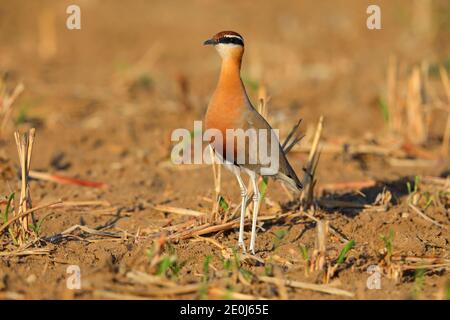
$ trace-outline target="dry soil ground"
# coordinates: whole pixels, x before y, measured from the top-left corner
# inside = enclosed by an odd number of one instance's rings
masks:
[[[82,11],[82,29],[70,31],[65,26],[67,1],[0,1],[0,72],[7,75],[9,89],[21,81],[26,88],[14,105],[13,120],[0,145],[1,194],[4,198],[14,190],[18,196],[18,160],[12,132],[33,127],[37,129],[31,169],[106,183],[106,188],[92,188],[35,180],[29,182],[34,205],[61,199],[67,201],[107,201],[107,206],[49,208],[36,213],[37,220],[53,212],[42,224],[38,240],[31,249],[46,248],[48,254],[15,256],[7,253],[17,249],[4,233],[0,245],[0,297],[39,298],[109,298],[124,295],[167,298],[198,298],[208,296],[201,289],[189,290],[189,284],[203,283],[205,258],[211,256],[208,273],[209,297],[220,297],[239,293],[256,297],[302,299],[335,299],[343,296],[264,283],[257,277],[266,275],[323,285],[323,271],[306,272],[300,247],[309,248],[309,256],[315,247],[317,227],[314,221],[302,215],[266,222],[258,232],[257,255],[265,265],[249,260],[230,267],[214,240],[226,249],[235,247],[237,239],[236,229],[202,235],[209,240],[187,239],[164,244],[160,255],[174,257],[166,278],[181,291],[169,292],[170,284],[149,284],[131,277],[135,271],[156,274],[161,263],[152,266],[155,238],[155,230],[192,220],[193,217],[154,210],[154,205],[165,205],[210,213],[215,195],[211,166],[174,166],[170,164],[171,132],[176,128],[192,129],[194,120],[201,120],[217,80],[220,59],[213,50],[202,46],[202,41],[222,29],[233,29],[243,34],[246,40],[243,77],[253,101],[257,98],[258,87],[264,86],[271,98],[268,104],[269,122],[285,136],[298,118],[303,118],[304,144],[308,144],[320,115],[325,117],[322,141],[334,145],[344,143],[364,145],[388,135],[378,101],[386,93],[386,72],[390,55],[395,55],[407,68],[426,59],[432,67],[449,61],[450,8],[445,1],[434,1],[433,24],[436,30],[430,35],[418,27],[422,18],[410,1],[379,1],[382,9],[382,30],[370,31],[366,27],[368,1],[267,1],[257,5],[252,1],[98,1],[78,1]],[[350,155],[323,151],[317,174],[319,192],[315,200],[340,200],[362,205],[374,205],[377,195],[386,190],[393,194],[385,209],[363,208],[319,207],[312,213],[316,219],[325,220],[342,235],[356,244],[328,285],[351,292],[356,299],[443,298],[448,291],[449,233],[449,185],[444,179],[450,169],[447,157],[440,157],[430,166],[428,162],[398,166],[379,155]],[[270,182],[261,216],[299,212],[299,202],[291,199],[277,183]],[[409,208],[407,181],[414,185],[414,176],[442,177],[437,184],[423,178],[418,185],[419,192],[434,197],[433,204],[419,203],[419,208],[443,226],[430,223]],[[233,176],[223,171],[221,193],[232,211],[239,202],[239,191]],[[438,154],[446,117],[434,116],[429,142],[423,147],[430,153]],[[329,234],[326,247],[327,261],[333,265],[344,244],[337,236]],[[72,291],[66,287],[68,265],[79,265],[83,287]],[[376,180],[374,186],[326,191],[329,183]],[[380,265],[381,290],[371,290],[366,287],[369,265]],[[419,258],[418,264],[411,260],[386,262],[386,245],[381,238],[392,231],[393,257]],[[307,152],[290,153],[290,160],[299,174],[307,159]],[[57,235],[74,225],[82,225],[102,232],[97,235],[77,230],[64,238]],[[438,263],[444,267],[431,266],[423,272],[407,268]],[[439,88],[439,74],[435,72],[431,78]],[[393,274],[397,265],[403,268],[396,280]]]

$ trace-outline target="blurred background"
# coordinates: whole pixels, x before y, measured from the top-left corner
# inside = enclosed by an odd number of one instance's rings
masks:
[[[374,1],[281,1],[255,4],[251,1],[133,1],[126,5],[121,1],[80,0],[82,30],[68,30],[65,26],[67,17],[66,10],[71,1],[16,1],[0,0],[0,69],[14,79],[24,81],[27,87],[23,100],[31,104],[29,113],[38,112],[43,103],[39,98],[60,96],[77,98],[112,99],[125,91],[129,95],[122,98],[140,98],[139,107],[175,111],[182,106],[177,103],[182,83],[187,87],[193,118],[202,115],[215,84],[219,68],[219,58],[213,51],[202,46],[202,41],[218,31],[231,29],[240,32],[246,40],[246,50],[243,66],[243,77],[251,94],[261,84],[265,85],[271,98],[270,106],[280,121],[300,116],[308,120],[323,114],[327,117],[327,134],[361,134],[368,130],[377,131],[384,122],[377,101],[385,94],[387,69],[390,56],[394,55],[406,67],[426,60],[435,71],[438,64],[449,65],[450,4],[446,0],[376,1],[382,12],[382,30],[368,30],[366,26],[366,9]],[[64,117],[68,107],[45,102],[50,117]],[[173,118],[186,118],[186,114],[174,112]]]
[[[54,199],[107,201],[113,207],[96,214],[80,210],[54,213],[42,226],[42,234],[51,235],[77,224],[95,226],[106,224],[115,212],[114,228],[137,236],[127,243],[100,242],[96,244],[72,241],[63,246],[54,246],[56,257],[69,260],[90,271],[94,280],[107,288],[120,275],[115,268],[119,262],[126,267],[147,266],[146,250],[149,243],[139,243],[139,235],[183,220],[154,209],[150,204],[163,204],[209,212],[215,197],[212,171],[209,166],[175,166],[170,163],[171,133],[176,128],[193,129],[193,121],[202,119],[218,78],[220,58],[212,48],[203,46],[202,42],[221,30],[234,30],[243,35],[246,43],[242,74],[248,93],[256,106],[259,97],[266,97],[269,122],[285,136],[299,118],[303,118],[301,130],[307,136],[288,156],[297,173],[301,174],[319,117],[324,116],[321,156],[317,174],[319,192],[334,187],[342,188],[329,196],[360,203],[360,207],[379,203],[386,187],[394,193],[393,202],[407,194],[404,178],[419,175],[447,176],[449,171],[450,89],[447,73],[450,69],[450,2],[446,0],[338,0],[316,1],[287,0],[271,1],[228,0],[157,1],[81,0],[0,0],[0,155],[1,195],[14,192],[18,165],[13,130],[37,129],[31,169],[104,183],[108,188],[84,188],[33,180],[30,186],[34,203],[47,203]],[[360,257],[376,257],[383,245],[380,236],[397,227],[399,249],[418,255],[441,253],[448,256],[446,234],[422,221],[418,224],[396,207],[391,211],[375,212],[320,211],[322,215],[358,243],[367,243]],[[41,285],[28,288],[19,274],[40,273],[48,263],[43,259],[28,264],[0,265],[0,290],[2,274],[9,274],[9,290],[31,293],[31,297],[63,297],[68,292],[53,284],[61,280],[62,267],[58,265],[37,280]],[[189,271],[202,270],[201,260],[211,247],[197,244],[181,243],[177,249],[182,259],[196,257],[181,279],[185,282],[197,279]],[[359,288],[358,297],[386,298],[386,291],[366,293],[366,269],[360,269],[357,281],[350,276],[342,281],[348,289]],[[272,210],[284,208],[289,198],[279,185],[271,183],[265,203]],[[315,230],[298,223],[289,234],[291,243],[314,245]],[[239,190],[231,174],[223,174],[222,194],[234,209],[239,201]],[[66,8],[73,3],[81,8],[81,30],[68,30]],[[381,7],[381,30],[369,30],[366,25],[368,6],[373,4]],[[438,214],[440,221],[448,221],[448,197],[437,207],[426,205],[429,214]],[[407,280],[401,290],[392,282],[389,297],[403,297],[410,291],[411,281]],[[259,242],[270,253],[272,233],[262,231]],[[235,243],[234,232],[219,237],[230,247]],[[383,186],[361,192],[363,186],[372,186],[381,181]],[[412,236],[422,226],[422,236],[428,243]],[[339,198],[350,185],[352,198]],[[291,251],[281,248],[280,257],[289,256]],[[298,292],[295,297],[310,298],[308,293]],[[428,295],[434,297],[434,281]],[[295,271],[293,276],[301,278],[303,273]]]

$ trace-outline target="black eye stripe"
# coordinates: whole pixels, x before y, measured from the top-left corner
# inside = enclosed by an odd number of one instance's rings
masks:
[[[234,44],[244,46],[243,40],[237,37],[223,37],[218,40],[218,43],[227,44]]]

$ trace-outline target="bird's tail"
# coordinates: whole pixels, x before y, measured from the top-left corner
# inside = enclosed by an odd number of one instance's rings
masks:
[[[285,156],[289,153],[293,146],[294,146],[304,137],[299,131],[299,127],[302,120],[300,119],[297,123],[291,130],[283,144],[280,151],[283,155],[280,159],[282,163],[281,169],[275,177],[277,179],[281,181],[286,184],[289,188],[295,192],[299,192],[303,189],[303,185],[293,169]]]
[[[283,170],[281,170],[276,174],[274,178],[281,181],[293,191],[295,192],[299,192],[303,189],[303,185],[300,180],[297,176],[295,172],[287,161],[286,160]]]

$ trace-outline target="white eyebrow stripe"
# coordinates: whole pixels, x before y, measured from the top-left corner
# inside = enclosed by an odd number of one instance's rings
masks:
[[[241,40],[242,42],[243,40],[243,38],[239,36],[235,35],[225,35],[222,37],[231,38],[236,38]]]

